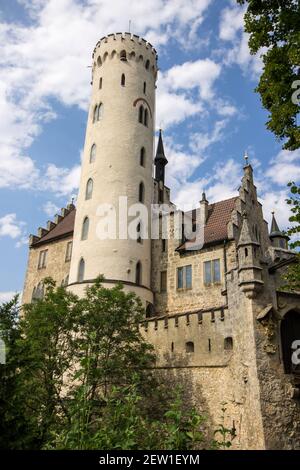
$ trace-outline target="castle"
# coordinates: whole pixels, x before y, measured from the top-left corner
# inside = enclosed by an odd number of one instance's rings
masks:
[[[70,204],[30,238],[29,258],[23,295],[23,304],[43,296],[43,279],[48,276],[80,296],[99,274],[105,275],[104,285],[110,287],[120,280],[126,290],[133,291],[141,298],[145,309],[145,320],[141,326],[143,334],[154,346],[157,353],[156,368],[186,386],[195,404],[214,424],[219,422],[221,403],[227,402],[228,427],[235,426],[237,434],[232,447],[238,449],[300,449],[300,367],[292,360],[293,342],[300,339],[300,293],[283,291],[281,276],[287,266],[295,261],[295,254],[288,250],[287,238],[279,229],[274,214],[270,232],[263,216],[262,205],[258,202],[252,167],[246,159],[242,181],[236,197],[210,204],[204,193],[200,197],[200,207],[186,214],[195,229],[199,223],[202,228],[202,243],[177,231],[175,220],[180,213],[170,201],[170,190],[165,184],[166,159],[161,131],[154,160],[155,96],[157,73],[157,53],[150,43],[134,34],[109,34],[98,42],[93,52],[91,101],[88,118],[77,207]],[[118,218],[123,217],[120,208],[120,196],[125,196],[129,208],[140,202],[148,211],[143,221],[136,225],[137,237],[133,239],[119,233],[115,238],[100,237],[97,223],[104,207],[109,211],[118,208]],[[152,204],[161,204],[170,209],[167,216],[158,215],[160,234],[155,238],[141,236],[150,217]],[[165,234],[162,229],[164,217],[168,220]]]

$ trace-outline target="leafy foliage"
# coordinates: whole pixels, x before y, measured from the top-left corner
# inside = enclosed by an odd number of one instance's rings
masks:
[[[290,206],[292,214],[289,218],[289,221],[295,224],[286,231],[289,236],[297,236],[296,240],[290,243],[290,248],[294,249],[298,249],[300,246],[300,241],[299,237],[300,229],[300,187],[295,184],[293,181],[288,184],[291,193],[289,198],[287,200],[287,204]],[[298,252],[296,261],[288,267],[287,271],[283,277],[285,284],[283,287],[284,289],[292,291],[300,291],[300,255]]]
[[[8,350],[7,363],[0,366],[1,385],[0,394],[0,449],[7,449],[171,449],[186,450],[207,445],[204,418],[193,409],[186,409],[182,402],[182,391],[172,392],[166,383],[162,382],[152,372],[155,361],[153,349],[143,338],[140,332],[140,322],[145,317],[141,302],[133,293],[126,293],[120,284],[108,290],[102,286],[102,279],[98,278],[92,287],[88,288],[84,297],[80,299],[62,287],[56,288],[51,278],[44,281],[44,298],[22,307],[22,314],[20,320],[17,299],[0,307],[0,330]]]
[[[285,139],[284,149],[294,150],[300,147],[300,128],[296,120],[300,110],[300,93],[295,88],[299,88],[300,44],[300,5],[298,0],[236,0],[241,4],[247,3],[248,7],[245,16],[245,31],[250,34],[249,45],[251,53],[256,54],[263,48],[262,56],[264,68],[256,91],[260,93],[262,104],[270,112],[266,127],[271,131],[281,140]],[[297,95],[295,100],[291,100],[294,93]]]

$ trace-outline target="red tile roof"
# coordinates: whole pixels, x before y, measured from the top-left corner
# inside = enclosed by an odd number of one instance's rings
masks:
[[[208,216],[204,230],[204,245],[218,242],[228,238],[227,229],[227,224],[230,220],[231,214],[235,206],[235,202],[238,197],[234,197],[229,199],[217,202],[209,205],[208,208]],[[192,216],[194,220],[199,214],[199,207],[195,212],[191,211],[187,213]],[[186,250],[188,241],[179,246],[178,249],[179,251]]]
[[[32,245],[35,246],[53,241],[62,238],[73,235],[74,228],[76,209],[73,209],[51,230]]]

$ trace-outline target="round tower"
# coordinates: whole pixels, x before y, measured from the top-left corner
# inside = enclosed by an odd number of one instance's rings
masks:
[[[151,253],[151,238],[135,240],[126,235],[126,229],[119,233],[119,198],[126,196],[128,208],[134,204],[141,202],[147,207],[150,221],[150,209],[152,200],[153,184],[152,180],[155,106],[155,94],[157,71],[157,55],[155,49],[145,40],[129,33],[116,33],[103,38],[96,45],[93,55],[92,78],[92,93],[87,125],[74,232],[73,249],[69,280],[70,289],[79,295],[83,293],[85,286],[102,273],[106,279],[104,285],[110,286],[121,280],[127,289],[135,291],[145,303],[154,301],[150,287]],[[116,239],[105,239],[99,234],[102,210],[110,208],[111,213],[116,212]],[[137,218],[128,216],[128,222]],[[124,211],[120,217],[124,217]]]

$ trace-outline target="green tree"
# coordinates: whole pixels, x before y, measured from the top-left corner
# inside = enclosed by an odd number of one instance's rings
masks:
[[[289,221],[294,224],[287,230],[287,235],[295,237],[294,241],[290,243],[290,249],[299,249],[300,245],[299,232],[300,234],[300,187],[295,184],[294,182],[290,182],[288,185],[290,189],[290,195],[288,199],[287,198],[287,203],[290,207],[292,215],[289,217]],[[288,267],[287,271],[283,277],[285,282],[284,288],[288,290],[295,291],[300,291],[300,256],[299,252],[298,252],[296,261]]]
[[[299,73],[300,59],[300,4],[298,0],[236,0],[241,4],[248,4],[245,16],[245,31],[250,34],[249,45],[251,53],[256,54],[263,48],[262,56],[264,67],[256,91],[259,92],[263,106],[269,111],[269,116],[266,124],[268,129],[274,133],[279,139],[285,141],[283,148],[290,150],[294,150],[300,147],[300,128],[297,122],[297,115],[300,109],[300,77]]]

